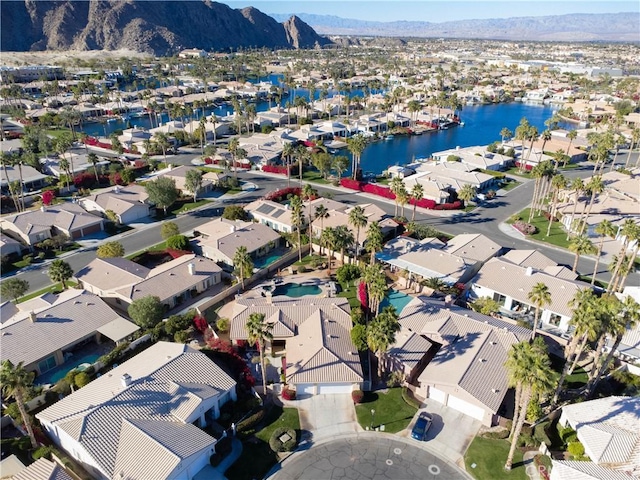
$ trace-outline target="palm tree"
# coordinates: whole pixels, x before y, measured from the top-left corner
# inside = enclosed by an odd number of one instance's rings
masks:
[[[346,225],[340,225],[335,228],[335,249],[340,249],[341,259],[341,263],[344,264],[345,262],[345,249],[354,244],[354,238],[353,234]]]
[[[413,202],[412,222],[415,221],[416,207],[418,202],[423,198],[424,194],[424,189],[423,185],[417,182],[412,186],[410,195]]]
[[[163,160],[166,164],[166,151],[170,148],[171,144],[166,134],[162,132],[159,132],[154,135],[155,139],[154,141],[158,147],[162,150],[163,154]]]
[[[591,282],[591,286],[595,284],[598,268],[602,253],[603,245],[606,238],[615,238],[617,231],[616,226],[611,223],[611,221],[605,219],[595,227],[595,231],[601,238],[597,248],[597,256],[593,274]]]
[[[375,262],[375,254],[383,249],[384,242],[384,238],[379,224],[377,221],[371,223],[367,231],[366,244],[368,249],[370,253],[370,265],[373,265]]]
[[[581,224],[581,230],[579,231],[579,235],[583,233],[587,223],[589,216],[595,200],[596,195],[602,193],[605,189],[605,185],[602,180],[602,176],[593,176],[589,181],[586,186],[586,190],[590,191],[591,195],[586,213],[584,217],[584,223]],[[581,214],[581,221],[583,218]]]
[[[505,127],[501,129],[500,133],[501,139],[501,143],[503,143],[504,145],[505,140],[506,139],[504,138],[509,139],[513,136],[513,132],[509,129],[506,127]]]
[[[558,197],[560,190],[564,189],[567,185],[567,181],[565,177],[561,174],[555,174],[551,180],[551,184],[553,191],[550,207],[549,216],[549,222],[547,230],[547,238],[550,234],[550,232],[553,221],[555,219],[557,212]]]
[[[476,188],[470,184],[464,184],[458,192],[458,199],[462,200],[465,204],[465,205],[476,197]]]
[[[352,227],[356,228],[355,243],[355,258],[357,259],[359,254],[360,244],[360,229],[366,227],[368,223],[368,219],[365,213],[364,208],[358,205],[352,208],[348,216],[348,222]]]
[[[254,267],[254,265],[246,247],[247,246],[241,246],[236,249],[233,260],[234,267],[234,273],[241,283],[242,289],[243,291],[245,288],[245,279],[250,277]]]
[[[615,336],[619,334],[624,334],[625,326],[620,320],[619,316],[620,310],[620,302],[614,295],[606,294],[596,300],[595,305],[595,312],[599,320],[599,332],[598,341],[593,352],[593,360],[591,368],[589,372],[589,380],[586,387],[588,392],[592,393],[594,388],[594,383],[600,367],[600,360],[608,338]]]
[[[640,227],[636,224],[634,220],[629,218],[624,221],[622,226],[619,231],[619,234],[624,240],[615,262],[611,262],[610,266],[614,264],[612,275],[612,277],[607,290],[610,293],[616,291],[619,277],[620,277],[626,260],[626,253],[630,242],[636,239],[640,236]],[[631,262],[633,262],[635,254],[631,256]]]
[[[577,138],[577,132],[576,130],[572,130],[567,133],[567,138],[570,140],[566,150],[566,154],[570,159],[569,153],[572,143],[575,138]]]
[[[317,197],[318,193],[308,182],[301,188],[301,199],[309,202],[316,197]],[[308,209],[308,223],[310,229],[311,227],[312,217],[312,213],[311,209]],[[310,232],[309,233],[311,236]]]
[[[24,397],[27,391],[31,386],[35,375],[34,372],[29,372],[24,369],[23,361],[14,366],[11,361],[5,360],[0,371],[0,381],[3,397],[15,399],[23,421],[31,442],[32,448],[37,448],[38,444],[35,437],[31,423],[31,419],[26,410]]]
[[[553,165],[550,161],[543,161],[538,164],[532,169],[531,173],[535,180],[533,196],[530,210],[529,221],[530,223],[537,210],[540,214],[540,205],[543,203],[540,201],[546,197],[546,188],[548,179],[553,175],[555,171]]]
[[[409,194],[405,186],[403,182],[396,193],[396,198],[397,202],[400,207],[400,214],[402,218],[405,218],[404,213],[404,209],[409,200]]]
[[[388,350],[389,346],[395,343],[395,335],[400,329],[400,325],[398,321],[398,317],[394,307],[388,305],[367,327],[367,345],[376,355],[378,359],[378,378],[382,378],[384,371],[383,355]]]
[[[513,421],[515,425],[511,440],[511,445],[504,469],[511,470],[513,458],[519,437],[526,418],[526,414],[532,395],[541,395],[553,389],[556,379],[556,375],[551,366],[544,341],[539,338],[530,343],[525,341],[520,344],[515,344],[509,352],[507,361],[505,365],[508,372],[510,385],[520,386],[520,401],[516,408],[516,414]]]
[[[321,234],[324,229],[324,219],[328,218],[329,216],[329,212],[325,205],[324,204],[320,204],[316,206],[315,211],[315,220],[320,219],[321,228],[320,232]],[[320,253],[322,256],[322,245],[320,245]],[[312,238],[312,232],[310,232],[310,238]]]
[[[580,234],[572,237],[569,243],[568,249],[575,254],[575,258],[572,270],[575,274],[577,271],[577,267],[580,256],[584,254],[589,254],[595,252],[595,248],[593,244],[587,235]]]
[[[361,156],[367,144],[366,138],[363,135],[359,134],[354,136],[347,139],[347,145],[348,149],[351,153],[353,158],[352,165],[352,178],[356,179]]]
[[[394,216],[397,217],[398,215],[398,193],[400,189],[404,188],[404,184],[401,178],[396,176],[392,178],[389,187],[391,191],[395,196],[395,212]]]
[[[308,161],[310,157],[310,153],[306,146],[300,145],[296,147],[294,156],[298,159],[299,179],[300,183],[302,183],[303,177],[303,170],[304,164]]]
[[[638,145],[638,143],[640,140],[640,129],[638,128],[633,128],[631,132],[632,138],[631,144],[628,151],[627,158],[625,164],[625,169],[628,169],[633,148]]]
[[[96,183],[99,184],[99,178],[96,165],[97,165],[98,161],[98,156],[94,153],[89,153],[88,158],[87,156],[89,163],[91,163],[92,164],[96,180]]]
[[[538,282],[533,286],[531,291],[528,294],[527,298],[532,302],[535,307],[534,321],[532,338],[535,338],[538,322],[540,311],[540,309],[546,305],[551,305],[551,294],[547,285],[541,282]]]
[[[284,143],[283,150],[281,156],[287,168],[287,187],[290,187],[291,171],[291,159],[295,152],[295,147],[292,142]]]
[[[303,260],[301,252],[302,244],[301,234],[304,223],[304,217],[302,199],[296,195],[291,198],[290,204],[291,210],[291,219],[292,225],[297,231],[298,242],[298,247],[299,261]]]
[[[331,261],[333,254],[334,249],[335,251],[337,237],[335,229],[336,228],[330,227],[322,230],[321,235],[320,242],[321,246],[327,247],[327,267],[328,271],[327,273],[330,277],[331,273]]]
[[[369,310],[373,316],[377,315],[379,306],[385,295],[387,290],[386,277],[380,264],[375,264],[365,266],[363,270],[362,280],[367,286],[367,291],[369,303]]]
[[[72,277],[74,272],[69,264],[63,260],[58,259],[53,261],[50,265],[49,269],[48,274],[50,278],[53,282],[61,282],[64,290],[66,290],[67,286],[67,281]]]
[[[273,339],[272,329],[273,331],[273,323],[264,323],[265,314],[255,312],[250,314],[245,325],[245,328],[248,334],[247,340],[252,346],[257,344],[260,356],[260,362],[262,375],[263,389],[263,395],[267,395],[266,370],[264,353],[265,347],[267,342],[271,342]]]

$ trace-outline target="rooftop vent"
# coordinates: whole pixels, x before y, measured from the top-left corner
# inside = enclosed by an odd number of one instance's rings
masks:
[[[492,393],[496,394],[500,391],[497,389],[493,388],[492,391]]]
[[[189,263],[188,266],[188,271],[190,275],[195,275],[196,271],[195,268],[195,264],[193,263]]]
[[[33,311],[32,310],[29,314],[29,318],[32,323],[35,323],[37,320],[37,316],[35,312]]]
[[[481,358],[478,360],[481,364],[482,363],[486,362],[486,359]]]
[[[527,267],[525,274],[528,276],[532,276],[533,274],[533,268],[531,267]]]
[[[127,387],[131,384],[132,380],[131,376],[127,373],[126,373],[121,376],[121,378],[122,386],[126,388]]]

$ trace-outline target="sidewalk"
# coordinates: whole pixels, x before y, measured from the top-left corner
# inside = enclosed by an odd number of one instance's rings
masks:
[[[523,458],[523,463],[525,467],[525,471],[527,475],[530,480],[544,480],[544,477],[540,473],[538,469],[534,463],[534,457],[540,454],[540,452],[536,450],[529,450],[524,453]]]

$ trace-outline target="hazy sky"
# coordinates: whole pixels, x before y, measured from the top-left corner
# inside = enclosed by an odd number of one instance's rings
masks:
[[[254,7],[265,13],[307,13],[333,15],[345,18],[380,21],[413,20],[437,22],[466,19],[499,18],[527,16],[538,16],[575,13],[605,13],[636,12],[640,11],[640,1],[540,0],[536,1],[518,0],[505,1],[461,0],[361,0],[321,1],[282,0],[278,1],[266,0],[231,1],[223,0],[216,0],[235,8]]]

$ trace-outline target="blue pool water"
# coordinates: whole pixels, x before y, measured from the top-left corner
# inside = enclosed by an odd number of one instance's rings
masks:
[[[254,267],[259,268],[264,268],[270,265],[280,258],[280,254],[270,254],[270,255],[263,257],[261,257],[254,261]]]
[[[95,363],[101,355],[95,354],[86,354],[81,356],[73,356],[66,362],[59,366],[40,375],[35,379],[34,383],[42,385],[45,384],[53,384],[64,378],[68,372],[84,363],[91,364]]]
[[[291,297],[301,297],[307,295],[316,295],[320,294],[322,290],[319,286],[315,285],[303,285],[295,283],[288,283],[286,284],[277,286],[273,292],[273,296],[284,295]]]
[[[395,290],[390,290],[387,295],[383,300],[380,305],[380,310],[387,306],[394,306],[398,315],[409,302],[414,298],[409,295]]]

